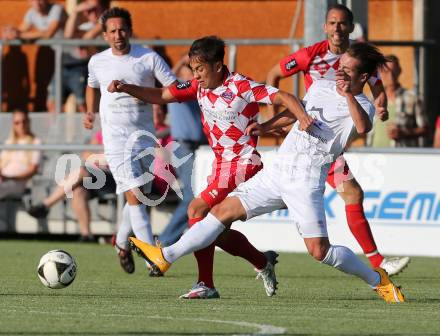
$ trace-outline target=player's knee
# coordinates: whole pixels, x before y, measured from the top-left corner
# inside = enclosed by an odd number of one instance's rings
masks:
[[[190,203],[188,207],[187,213],[189,220],[193,219],[200,218],[204,217],[209,211],[209,207],[206,202],[200,199],[195,199],[190,202]]]
[[[324,244],[315,244],[312,246],[308,247],[308,251],[311,256],[318,261],[323,261],[326,256],[328,252],[329,246],[327,246]]]
[[[240,209],[235,206],[233,201],[232,203],[229,199],[226,199],[226,200],[217,205],[216,205],[212,208],[210,212],[223,223],[231,223],[236,220],[241,219],[242,215]]]

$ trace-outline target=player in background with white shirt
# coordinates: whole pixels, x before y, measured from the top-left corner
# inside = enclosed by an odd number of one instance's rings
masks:
[[[327,39],[308,47],[303,48],[285,57],[268,72],[266,84],[278,87],[280,79],[294,75],[303,71],[306,90],[308,90],[311,84],[318,80],[335,80],[335,73],[338,68],[341,56],[350,46],[349,34],[353,31],[353,14],[346,6],[339,4],[328,7],[326,15],[326,21],[324,28],[327,35]],[[397,274],[408,265],[410,258],[403,257],[384,258],[379,252],[363,209],[363,190],[351,173],[342,155],[331,167],[327,181],[339,194],[344,201],[347,221],[349,228],[373,267],[382,267],[391,275]],[[376,116],[383,121],[388,120],[388,112],[386,108],[386,95],[381,81],[376,71],[368,80],[368,84],[375,98]]]
[[[351,46],[341,58],[335,81],[316,81],[311,87],[305,99],[307,113],[316,119],[312,126],[305,131],[295,124],[283,142],[273,162],[267,165],[253,177],[239,186],[234,194],[215,206],[205,218],[193,226],[173,245],[162,248],[139,242],[130,238],[142,252],[146,259],[164,272],[180,257],[209,245],[236,220],[246,220],[287,206],[291,214],[310,254],[317,260],[341,271],[359,277],[367,283],[387,302],[404,302],[404,297],[399,288],[391,282],[386,272],[382,268],[370,269],[348,247],[331,245],[328,238],[324,206],[324,197],[325,181],[331,164],[342,152],[353,133],[364,134],[371,130],[374,113],[374,106],[362,92],[365,84],[375,69],[385,65],[386,59],[375,47],[365,43],[358,43]],[[286,125],[284,120],[291,111],[287,111],[260,126],[253,124],[246,131],[251,134],[266,132],[272,128]]]
[[[84,115],[84,126],[92,129],[95,118],[95,113],[99,110],[102,129],[104,149],[105,155],[111,172],[117,184],[117,194],[124,193],[127,202],[124,207],[121,222],[116,236],[115,247],[118,252],[122,268],[128,273],[134,272],[134,262],[132,254],[128,246],[128,238],[132,232],[140,239],[153,243],[153,238],[150,220],[147,212],[146,205],[141,202],[143,196],[141,191],[148,193],[151,188],[153,173],[150,169],[153,159],[152,155],[141,156],[145,149],[151,149],[153,153],[156,144],[152,113],[152,106],[123,93],[111,94],[107,91],[107,87],[113,79],[117,78],[127,83],[153,87],[157,78],[163,85],[169,85],[175,82],[176,78],[162,58],[151,49],[136,45],[131,45],[129,41],[132,34],[132,23],[130,13],[125,9],[114,7],[104,12],[102,16],[103,36],[111,47],[91,57],[88,65],[89,73],[86,94],[87,111]]]
[[[154,89],[124,84],[115,80],[109,87],[110,92],[126,92],[147,102],[162,104],[179,101],[180,102],[197,100],[201,108],[203,129],[214,152],[215,156],[212,175],[208,179],[208,187],[189,204],[188,213],[190,227],[203,219],[212,207],[219,203],[242,182],[254,175],[262,168],[260,156],[256,149],[258,137],[246,135],[245,130],[250,124],[255,122],[259,112],[258,103],[283,105],[288,108],[299,118],[302,128],[308,128],[313,120],[304,111],[298,99],[286,93],[265,85],[257,83],[238,73],[231,73],[223,63],[225,46],[222,40],[211,35],[194,41],[189,51],[190,64],[195,77],[187,82],[160,89]],[[254,248],[243,234],[235,230],[228,230],[215,244],[230,254],[242,257],[249,261],[258,272],[258,277],[262,279],[268,296],[272,296],[276,289],[276,279],[274,270],[277,254],[272,251],[263,253]],[[199,278],[196,286],[181,297],[189,299],[202,298],[218,298],[219,295],[213,284],[213,272],[214,244],[195,253],[199,269]]]

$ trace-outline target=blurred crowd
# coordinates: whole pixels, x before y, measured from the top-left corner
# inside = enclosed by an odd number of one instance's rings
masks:
[[[377,121],[365,142],[369,146],[377,148],[400,147],[426,147],[431,145],[431,136],[434,132],[433,146],[440,149],[440,116],[433,128],[428,123],[422,98],[415,92],[402,86],[399,80],[402,70],[398,57],[388,54],[389,63],[380,73],[388,99],[389,120],[385,122]],[[110,7],[110,0],[85,0],[79,3],[67,13],[63,6],[48,0],[29,0],[30,6],[19,26],[3,26],[2,39],[36,40],[41,38],[90,39],[101,38],[102,28],[99,19],[102,13]],[[164,145],[173,139],[181,144],[182,155],[194,152],[200,144],[206,143],[201,128],[199,112],[197,104],[171,104],[167,106],[155,106],[154,112],[155,127]],[[38,173],[42,154],[38,151],[3,150],[0,155],[0,202],[8,198],[19,198],[25,192],[28,181]],[[86,112],[85,93],[87,82],[87,67],[90,57],[100,49],[96,47],[65,47],[62,57],[62,100],[64,104],[69,96],[74,96],[75,110],[79,112]],[[99,166],[109,175],[108,184],[98,194],[86,189],[82,185],[83,179],[90,176],[96,167],[86,166],[66,177],[66,183],[70,184],[75,195],[71,205],[76,218],[79,224],[81,241],[93,241],[93,234],[90,229],[90,212],[88,200],[116,191],[105,162],[100,161]],[[178,205],[175,215],[165,230],[161,239],[167,245],[176,241],[186,226],[186,210],[188,203],[193,197],[189,179],[192,163],[174,172],[183,182],[184,199]],[[7,144],[40,144],[41,140],[33,135],[29,117],[26,112],[27,106],[7,106],[14,111]],[[53,205],[65,197],[63,188],[58,186],[43,200],[39,200],[27,211],[34,217],[45,218]],[[41,91],[45,93],[45,110],[55,113],[55,85],[54,78],[49,78]],[[185,81],[191,79],[192,73],[185,57],[172,68],[177,77]],[[99,132],[93,136],[91,144],[102,144],[102,137]],[[159,178],[155,183],[159,193],[164,191],[163,181]],[[84,162],[92,153],[83,153]],[[23,80],[23,86],[30,86]],[[34,103],[34,111],[38,109]],[[181,128],[182,123],[187,127]]]

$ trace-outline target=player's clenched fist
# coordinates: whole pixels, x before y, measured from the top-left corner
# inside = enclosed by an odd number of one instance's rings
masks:
[[[306,115],[305,117],[299,120],[299,129],[303,131],[305,131],[310,127],[311,127],[315,120],[314,118],[309,115]]]
[[[87,129],[92,129],[94,124],[95,117],[95,113],[91,112],[85,112],[83,116],[83,126]]]
[[[335,79],[336,77],[336,87],[337,91],[340,95],[345,96],[345,94],[351,92],[350,83],[350,76],[342,70],[340,69],[336,71]]]
[[[112,93],[117,92],[122,92],[122,87],[124,83],[122,81],[118,80],[112,80],[107,89],[109,93],[110,92]]]

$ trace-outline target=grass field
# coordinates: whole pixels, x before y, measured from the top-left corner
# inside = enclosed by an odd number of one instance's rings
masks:
[[[120,268],[114,252],[109,246],[60,242],[14,241],[0,241],[0,335],[234,335],[273,334],[296,335],[440,335],[440,273],[439,260],[432,258],[414,258],[406,271],[394,279],[401,285],[408,299],[406,304],[394,305],[386,304],[361,281],[313,261],[310,257],[300,254],[281,254],[276,274],[280,283],[278,294],[271,298],[266,297],[261,282],[254,280],[255,274],[251,267],[242,260],[220,253],[216,253],[216,285],[222,298],[218,300],[189,301],[176,299],[195,281],[195,263],[191,255],[178,261],[164,278],[149,278],[143,270],[141,260],[136,257],[137,269],[134,275],[126,275]],[[40,256],[49,249],[64,248],[76,258],[79,269],[77,277],[72,285],[66,289],[54,290],[45,288],[37,278],[36,267]]]

